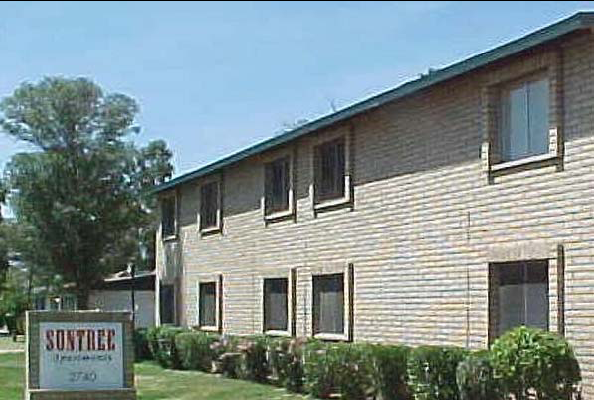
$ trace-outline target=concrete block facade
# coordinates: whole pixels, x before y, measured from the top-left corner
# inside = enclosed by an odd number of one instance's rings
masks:
[[[157,269],[165,270],[167,246],[176,246],[178,274],[167,274],[167,281],[178,285],[178,323],[189,326],[197,325],[197,289],[199,282],[222,276],[220,331],[231,334],[262,333],[263,307],[262,279],[286,274],[294,283],[293,333],[297,336],[311,336],[312,275],[323,269],[337,271],[352,268],[351,307],[347,316],[350,333],[345,339],[385,343],[452,345],[478,349],[487,347],[492,338],[495,305],[490,300],[490,267],[493,263],[537,259],[549,260],[549,329],[565,335],[574,346],[581,365],[586,399],[594,399],[594,172],[594,34],[590,31],[580,31],[438,84],[293,141],[278,148],[244,159],[217,172],[222,188],[222,232],[202,236],[197,225],[200,178],[170,189],[178,198],[178,235],[173,242],[163,242],[158,234]],[[493,137],[498,85],[535,73],[548,73],[550,85],[550,152],[541,158],[503,166],[497,163],[497,147]],[[313,146],[321,140],[341,134],[349,139],[350,201],[329,209],[315,210],[312,198]],[[289,151],[293,156],[294,216],[269,223],[263,217],[264,160]]]

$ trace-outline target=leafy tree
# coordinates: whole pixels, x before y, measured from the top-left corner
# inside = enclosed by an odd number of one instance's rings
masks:
[[[6,168],[6,180],[9,191],[10,206],[14,211],[19,233],[15,235],[14,247],[24,263],[38,267],[51,274],[59,274],[66,281],[76,283],[79,308],[86,308],[89,289],[107,274],[133,263],[146,263],[152,244],[148,240],[155,228],[155,204],[150,195],[151,188],[169,178],[172,174],[171,153],[163,141],[155,141],[140,149],[130,138],[140,130],[134,123],[138,109],[137,103],[130,97],[120,94],[107,94],[94,82],[85,78],[48,77],[37,83],[24,83],[0,103],[0,127],[8,135],[31,144],[37,150],[13,156]]]
[[[8,249],[6,229],[2,213],[2,209],[0,208],[0,294],[2,291],[2,287],[5,281],[9,265],[8,258]],[[5,200],[6,191],[4,187],[3,183],[0,179],[0,207],[4,204]]]

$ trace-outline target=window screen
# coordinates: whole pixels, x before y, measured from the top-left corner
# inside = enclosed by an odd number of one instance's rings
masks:
[[[498,296],[499,312],[499,320],[498,333],[502,334],[507,331],[521,325],[548,330],[549,309],[548,296],[548,261],[532,261],[527,262],[497,264],[496,269],[499,280]]]
[[[290,160],[288,156],[265,165],[265,184],[266,188],[265,192],[266,212],[270,213],[288,210],[289,206],[290,174]]]
[[[175,235],[175,224],[176,212],[175,197],[170,196],[162,199],[161,205],[162,219],[162,237],[165,238]]]
[[[501,139],[502,157],[504,161],[510,161],[533,155],[544,154],[548,152],[549,98],[549,84],[547,79],[542,79],[526,82],[503,92],[501,107]]]
[[[216,326],[216,282],[210,282],[206,283],[199,283],[199,326]]]
[[[218,211],[218,207],[219,187],[218,182],[212,182],[201,186],[201,193],[200,216],[200,229],[215,227],[218,225],[217,217]]]
[[[314,333],[333,333],[340,334],[344,333],[344,274],[339,274],[325,275],[313,277],[313,313]]]
[[[275,279],[264,279],[264,316],[265,330],[271,330],[288,331],[288,278],[277,278]]]
[[[321,145],[316,148],[314,161],[315,165],[315,185],[316,201],[322,201],[331,199],[344,197],[345,193],[344,176],[345,178],[345,142],[343,138],[338,139]]]

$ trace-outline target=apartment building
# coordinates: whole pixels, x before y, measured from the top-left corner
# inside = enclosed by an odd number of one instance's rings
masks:
[[[580,13],[522,38],[450,66],[251,147],[165,183],[156,189],[161,202],[162,226],[157,235],[157,321],[232,334],[266,334],[419,345],[432,344],[485,348],[500,334],[517,325],[535,326],[564,334],[574,346],[582,367],[585,398],[594,399],[594,13]]]

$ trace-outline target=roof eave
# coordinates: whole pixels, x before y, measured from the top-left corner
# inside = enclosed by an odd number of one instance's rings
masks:
[[[341,110],[318,119],[281,135],[266,140],[196,170],[177,177],[154,188],[153,193],[159,193],[168,190],[187,182],[207,175],[242,160],[286,143],[313,132],[346,120],[390,102],[440,83],[454,78],[514,55],[554,40],[573,32],[585,29],[591,29],[594,25],[594,12],[580,12],[568,18],[496,48],[474,56],[439,70],[419,79],[405,83],[393,89],[371,97]]]

